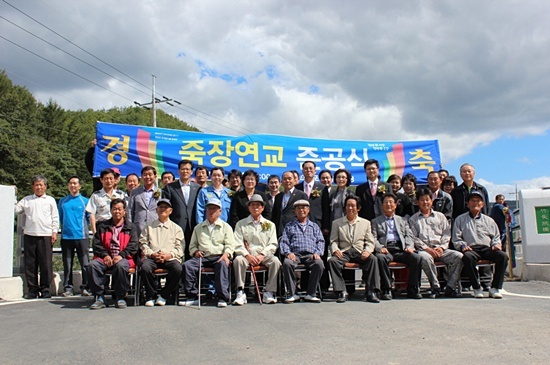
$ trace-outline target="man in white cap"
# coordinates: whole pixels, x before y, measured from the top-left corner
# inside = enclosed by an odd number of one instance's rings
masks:
[[[285,257],[283,265],[283,275],[287,290],[287,294],[286,303],[292,303],[300,298],[296,293],[296,277],[295,270],[298,264],[304,264],[310,272],[305,300],[318,303],[321,299],[316,296],[316,289],[324,269],[324,265],[321,257],[324,252],[325,242],[319,226],[308,219],[310,205],[308,200],[300,199],[293,204],[296,216],[296,218],[285,226],[280,243],[280,248],[281,254]]]
[[[198,304],[198,296],[200,288],[197,287],[198,275],[200,270],[199,263],[201,260],[204,267],[212,267],[215,273],[214,286],[219,299],[218,303],[218,307],[226,307],[230,294],[228,269],[235,245],[233,232],[231,226],[219,218],[221,214],[222,204],[219,199],[213,198],[206,202],[206,219],[194,228],[189,247],[189,251],[192,258],[186,261],[183,266],[184,270],[184,289],[188,299],[185,301],[181,301],[177,304],[184,306],[194,305]]]
[[[265,206],[265,202],[261,195],[254,194],[248,202],[249,216],[237,222],[235,229],[235,239],[237,247],[235,250],[235,258],[233,264],[237,289],[237,297],[233,304],[238,305],[247,304],[246,296],[243,291],[247,266],[265,265],[268,270],[268,278],[263,296],[263,300],[267,305],[278,302],[274,295],[277,290],[277,283],[278,273],[281,266],[280,260],[274,255],[278,245],[276,234],[276,229],[274,223],[264,218],[262,214]]]

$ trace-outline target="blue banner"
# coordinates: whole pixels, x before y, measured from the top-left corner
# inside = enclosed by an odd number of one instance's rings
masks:
[[[367,181],[363,166],[366,159],[375,159],[379,161],[381,179],[385,181],[392,174],[404,175],[410,173],[416,176],[420,184],[426,183],[427,172],[440,169],[440,156],[438,140],[414,141],[359,141],[318,139],[261,134],[248,135],[237,137],[141,126],[97,122],[97,128],[94,167],[94,176],[98,176],[102,169],[110,167],[118,167],[122,176],[132,173],[140,174],[141,168],[148,165],[155,167],[159,175],[165,171],[172,171],[177,178],[177,165],[180,160],[187,159],[209,168],[222,166],[226,172],[232,169],[246,170],[253,169],[259,173],[261,182],[267,182],[269,175],[274,174],[281,176],[284,171],[291,170],[301,171],[301,166],[304,161],[315,161],[318,172],[323,169],[328,169],[333,172],[341,168],[347,169],[353,174],[352,184],[357,185]]]

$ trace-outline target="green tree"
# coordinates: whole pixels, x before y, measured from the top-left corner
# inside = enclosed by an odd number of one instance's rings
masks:
[[[66,111],[51,98],[45,106],[37,101],[25,87],[14,85],[4,71],[0,71],[0,184],[17,186],[19,196],[32,193],[30,182],[33,175],[42,174],[48,179],[49,193],[57,199],[67,194],[66,181],[71,175],[78,175],[83,181],[82,194],[89,196],[92,192],[91,177],[85,166],[84,157],[90,147],[90,143],[95,137],[96,121],[115,123],[151,126],[151,111],[138,107],[123,107],[104,110],[89,110]],[[198,129],[159,109],[157,115],[157,127],[183,130],[198,131]]]

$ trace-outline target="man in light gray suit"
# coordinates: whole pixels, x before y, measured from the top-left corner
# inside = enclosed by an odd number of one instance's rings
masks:
[[[421,256],[415,253],[412,233],[406,220],[399,216],[395,215],[397,197],[392,193],[387,193],[383,195],[382,205],[383,215],[376,218],[371,221],[373,235],[375,242],[375,252],[379,262],[381,286],[382,294],[381,299],[386,300],[392,300],[391,292],[392,278],[389,266],[391,261],[401,262],[407,265],[409,269],[409,279],[407,291],[407,297],[414,299],[422,299],[419,289],[419,277],[422,259]]]
[[[132,190],[128,202],[128,212],[129,220],[136,226],[138,235],[139,236],[146,224],[152,222],[158,218],[156,210],[158,200],[162,197],[161,190],[156,185],[156,181],[157,173],[155,168],[151,166],[144,166],[141,171],[141,178],[143,185]]]
[[[375,246],[370,223],[369,221],[358,216],[361,207],[359,198],[353,195],[349,195],[345,200],[345,206],[346,216],[337,219],[332,222],[330,241],[332,256],[328,261],[334,289],[338,294],[337,302],[342,303],[346,301],[347,294],[345,290],[345,283],[342,271],[346,263],[350,262],[359,264],[366,282],[366,291],[365,300],[369,302],[378,303],[379,299],[377,293],[380,287],[380,282],[378,264],[378,260],[373,254]]]
[[[178,180],[167,185],[163,191],[163,198],[168,199],[172,206],[173,210],[170,219],[181,227],[184,232],[185,242],[184,250],[185,260],[191,258],[189,251],[189,245],[194,227],[196,226],[196,203],[199,190],[201,189],[199,185],[191,181],[191,176],[194,165],[192,161],[188,160],[181,160],[178,164],[178,172],[180,176]]]

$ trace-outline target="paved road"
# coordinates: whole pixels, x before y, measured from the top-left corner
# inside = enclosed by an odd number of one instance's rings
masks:
[[[283,363],[294,364],[344,364],[361,362],[371,364],[550,364],[550,349],[547,338],[550,327],[550,282],[511,282],[504,285],[507,293],[502,300],[472,298],[466,293],[462,299],[412,300],[404,298],[378,304],[364,303],[358,297],[344,305],[333,302],[262,305],[251,303],[243,307],[218,308],[207,305],[200,309],[169,306],[162,308],[130,307],[124,310],[111,307],[97,311],[88,310],[91,298],[57,298],[0,305],[0,364],[181,364],[222,363],[259,364]]]

